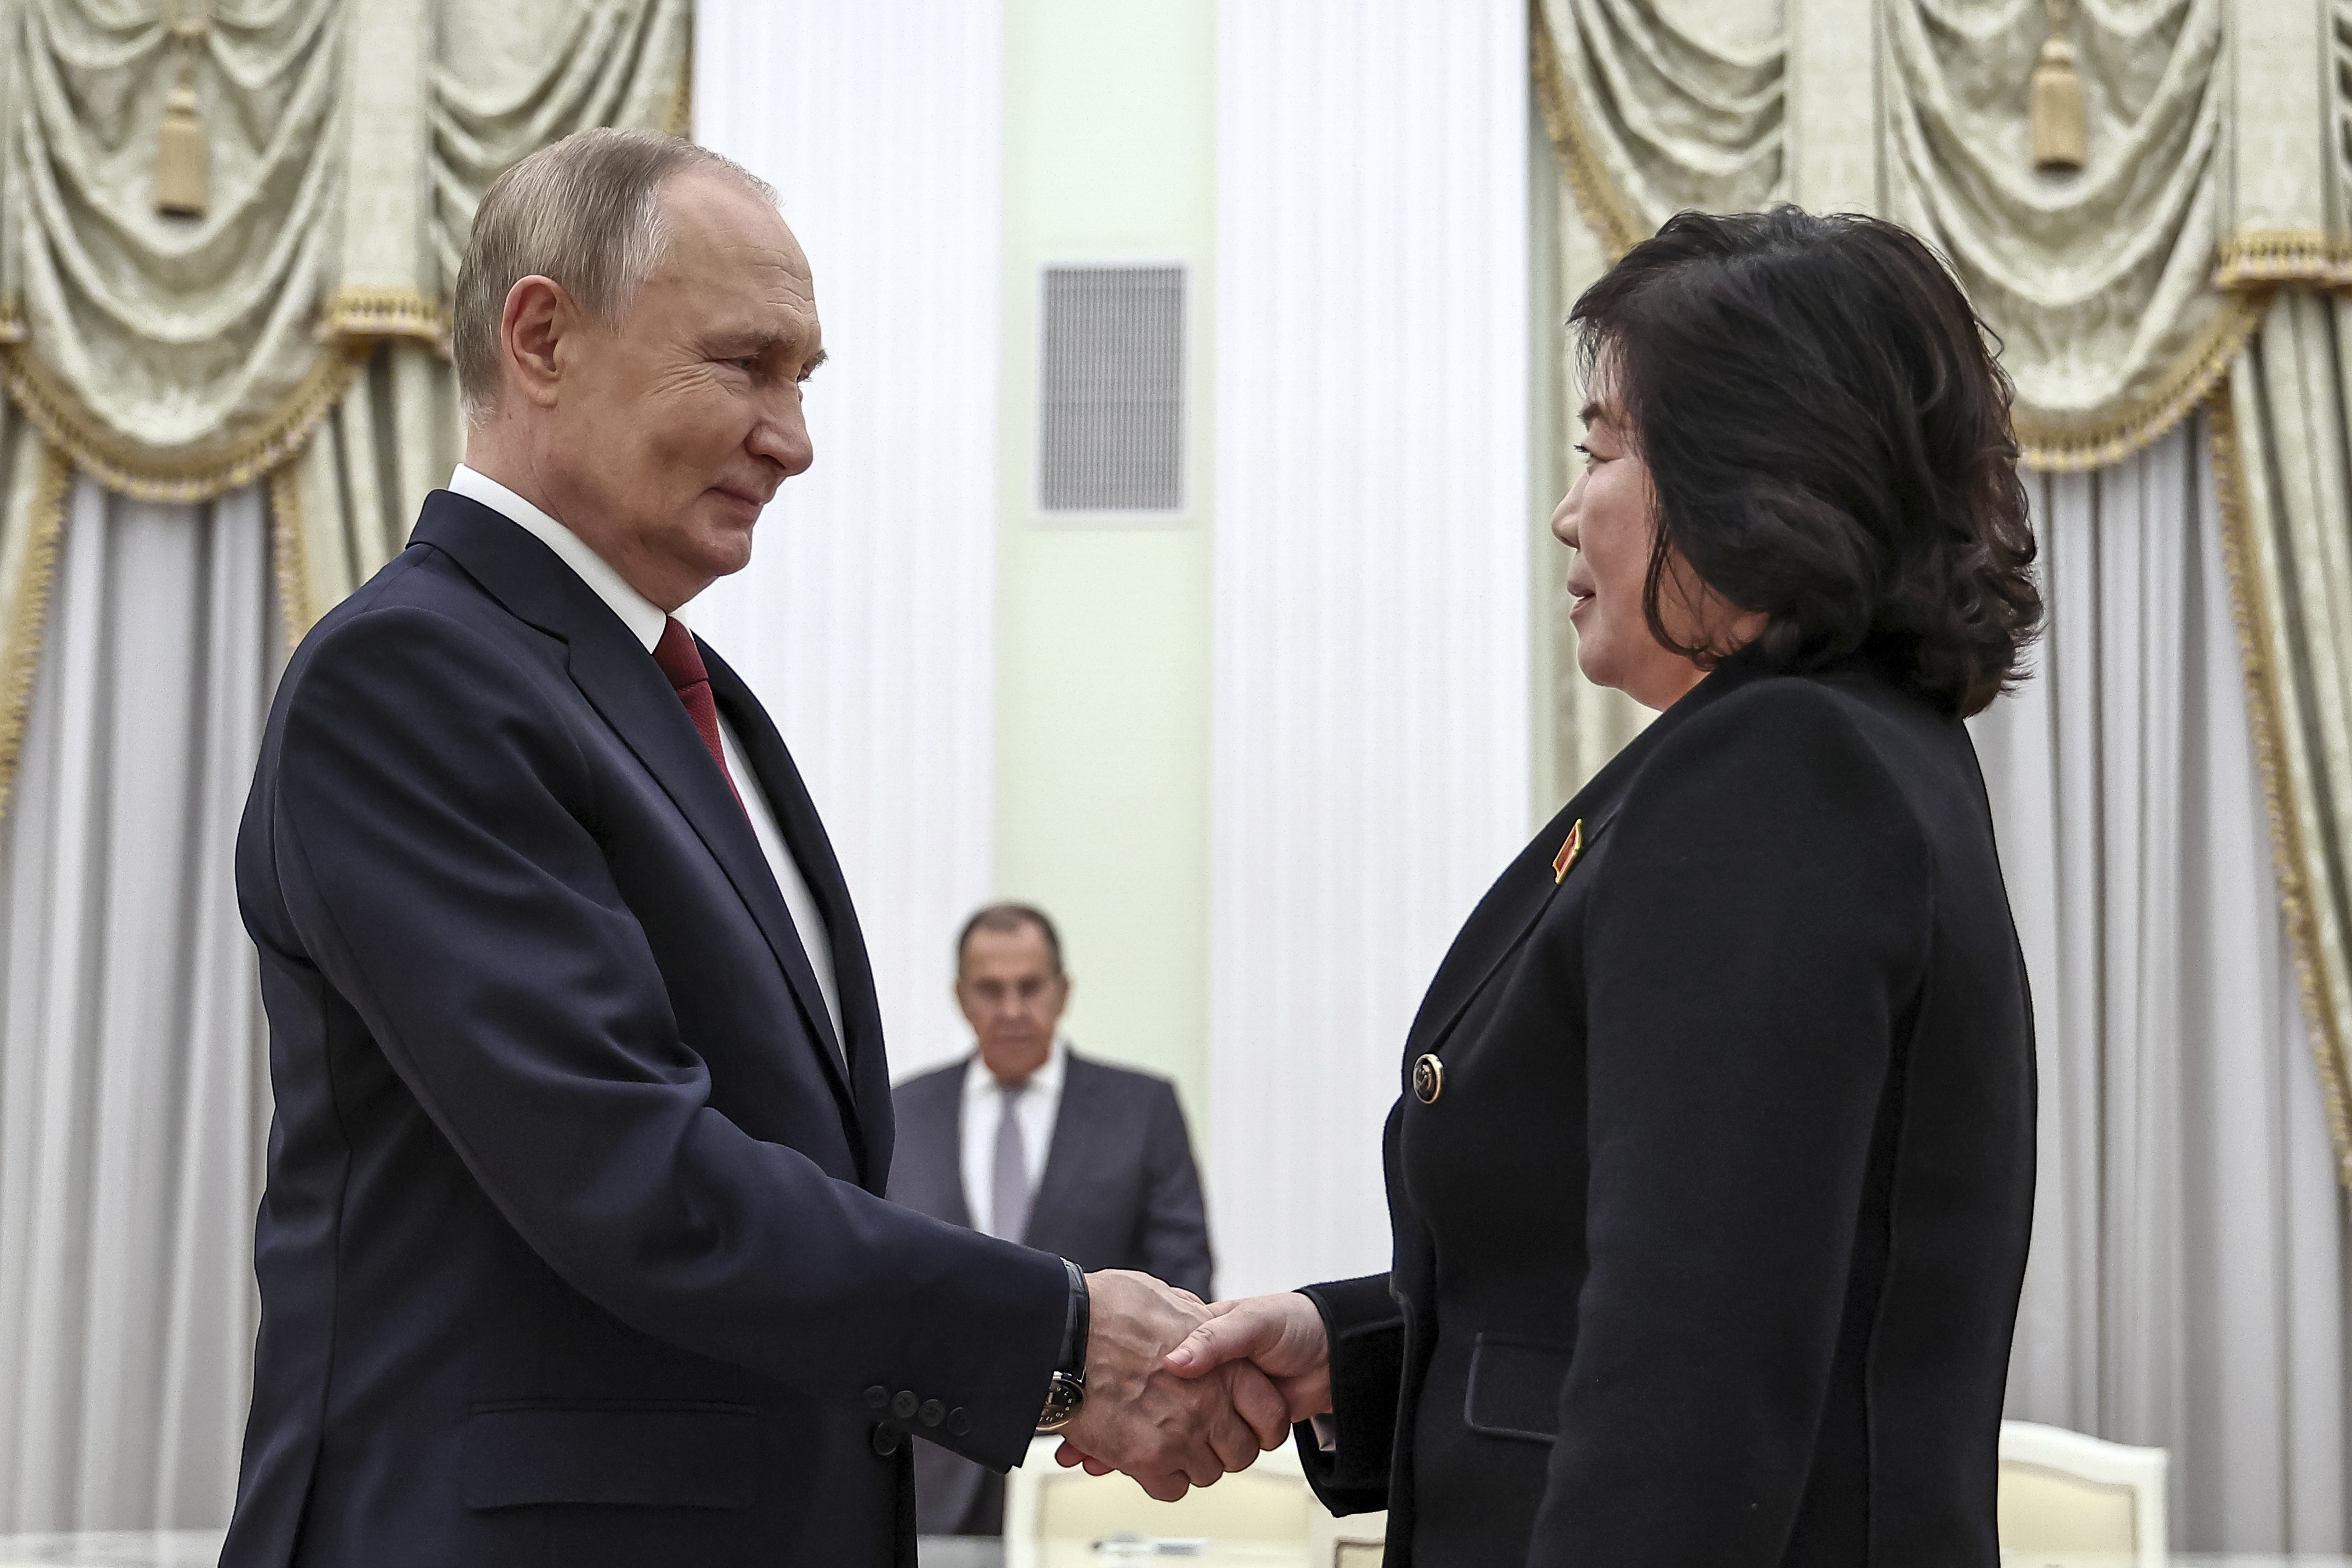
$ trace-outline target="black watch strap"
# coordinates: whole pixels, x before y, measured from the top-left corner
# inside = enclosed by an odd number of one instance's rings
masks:
[[[1064,1333],[1055,1370],[1083,1380],[1090,1327],[1089,1292],[1084,1273],[1076,1264],[1065,1258],[1069,1285]]]

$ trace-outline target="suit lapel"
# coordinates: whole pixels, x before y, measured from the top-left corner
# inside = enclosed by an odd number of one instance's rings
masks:
[[[1099,1119],[1096,1100],[1100,1082],[1091,1064],[1078,1059],[1074,1052],[1066,1054],[1062,1091],[1045,1164],[1024,1237],[1039,1233],[1040,1218],[1051,1218],[1054,1210],[1063,1202],[1078,1172],[1097,1168],[1088,1159],[1085,1149]]]
[[[968,1229],[976,1228],[963,1179],[964,1119],[964,1073],[970,1069],[968,1060],[962,1071],[959,1071],[950,1081],[954,1091],[947,1102],[945,1146],[948,1163],[948,1177],[945,1184],[949,1196],[947,1220]]]
[[[787,847],[825,924],[845,1038],[841,1045],[870,1144],[876,1145],[881,1168],[887,1170],[894,1133],[882,1024],[869,959],[845,876],[805,784],[771,718],[737,672],[698,637],[719,710],[729,723],[777,819]]]
[[[1535,928],[1565,882],[1552,875],[1552,860],[1573,823],[1583,821],[1584,854],[1589,854],[1613,812],[1613,801],[1604,808],[1588,801],[1589,791],[1580,793],[1504,872],[1465,925],[1438,972],[1408,1035],[1407,1061],[1436,1047],[1484,986]]]
[[[1728,661],[1659,717],[1600,771],[1503,872],[1470,917],[1442,963],[1408,1034],[1405,1061],[1436,1048],[1480,991],[1533,931],[1566,880],[1553,873],[1553,861],[1573,824],[1582,821],[1583,858],[1589,858],[1649,753],[1690,717],[1754,677],[1756,671],[1744,661]]]
[[[584,583],[528,531],[488,508],[446,491],[430,498],[414,537],[448,553],[513,613],[565,641],[568,670],[575,685],[668,795],[738,892],[781,966],[837,1094],[855,1119],[857,1103],[813,972],[751,826],[667,679],[640,643]]]

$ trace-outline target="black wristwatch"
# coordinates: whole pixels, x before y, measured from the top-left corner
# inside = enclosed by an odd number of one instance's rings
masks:
[[[1035,1428],[1040,1433],[1058,1432],[1077,1415],[1085,1399],[1085,1359],[1090,1321],[1088,1291],[1082,1269],[1065,1258],[1070,1286],[1063,1341],[1055,1369],[1051,1375],[1046,1398]]]

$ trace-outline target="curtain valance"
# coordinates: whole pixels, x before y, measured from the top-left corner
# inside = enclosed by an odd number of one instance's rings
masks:
[[[1814,209],[1867,211],[1902,223],[1943,248],[2005,351],[2027,462],[2041,468],[2086,468],[2116,461],[2168,430],[2209,395],[2253,330],[2266,292],[2285,281],[2336,287],[2352,281],[2352,237],[2344,227],[2347,110],[2333,68],[2352,50],[2352,0],[2165,0],[2128,6],[2095,0],[1534,0],[1534,72],[1538,98],[1583,216],[1612,258],[1684,206],[1730,212],[1790,199]],[[2028,114],[2033,81],[2055,33],[2079,89],[2087,155],[2073,170],[2037,168]]]
[[[293,458],[349,386],[370,346],[390,336],[439,342],[447,296],[476,201],[499,172],[529,150],[586,125],[685,125],[691,0],[110,0],[0,1],[0,384],[45,437],[110,488],[152,500],[196,500],[253,480]],[[199,216],[158,213],[158,151],[174,93],[193,88],[209,192]]]

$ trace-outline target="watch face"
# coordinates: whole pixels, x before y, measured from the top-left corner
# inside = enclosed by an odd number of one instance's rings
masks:
[[[1052,1377],[1046,1402],[1036,1429],[1047,1433],[1059,1430],[1073,1419],[1084,1402],[1084,1383],[1057,1372]]]

